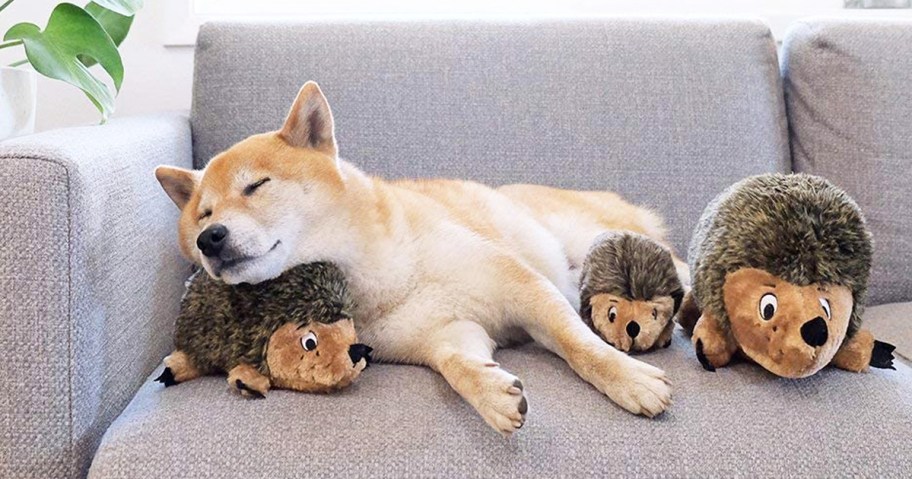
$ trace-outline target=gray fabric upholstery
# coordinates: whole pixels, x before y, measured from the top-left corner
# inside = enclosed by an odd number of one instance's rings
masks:
[[[320,83],[334,110],[341,155],[370,172],[388,177],[454,177],[494,184],[526,182],[580,189],[612,189],[638,203],[656,208],[671,226],[671,241],[683,253],[692,228],[706,203],[729,184],[748,175],[789,169],[787,134],[775,46],[767,26],[749,21],[608,20],[516,23],[472,22],[204,24],[197,43],[192,121],[196,165],[203,165],[211,156],[251,134],[278,129],[301,84],[312,79]]]
[[[188,119],[174,115],[111,122],[106,126],[66,129],[0,143],[0,337],[2,392],[0,396],[0,478],[59,478],[84,476],[103,432],[169,348],[169,335],[188,268],[178,257],[174,230],[176,211],[153,177],[153,166],[165,163],[191,166],[191,151]]]
[[[791,143],[795,170],[824,176],[843,188],[855,198],[864,211],[875,241],[875,256],[871,284],[871,303],[912,301],[912,197],[910,183],[912,176],[912,101],[909,96],[912,78],[912,19],[891,21],[808,20],[793,27],[784,42],[782,64],[791,132]]]
[[[676,387],[675,405],[661,419],[651,420],[626,414],[581,380],[560,359],[533,345],[497,353],[497,361],[523,379],[531,406],[525,427],[508,440],[498,435],[439,376],[429,370],[412,366],[382,365],[371,366],[351,388],[335,395],[313,395],[273,390],[265,400],[246,400],[229,392],[223,378],[205,378],[166,389],[149,381],[105,435],[89,474],[93,478],[174,477],[590,477],[902,477],[912,470],[912,368],[901,362],[896,371],[882,370],[858,374],[828,368],[806,380],[780,380],[753,364],[743,363],[711,373],[702,370],[684,336],[676,333],[672,348],[642,357],[668,371]]]
[[[912,302],[881,305],[867,308],[865,314],[865,321],[863,326],[871,331],[877,339],[896,345],[896,353],[903,355],[908,360],[912,360]]]

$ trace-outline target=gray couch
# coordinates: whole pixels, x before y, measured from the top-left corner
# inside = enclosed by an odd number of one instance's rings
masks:
[[[0,144],[0,477],[204,477],[397,476],[491,477],[496,476],[906,476],[912,471],[912,368],[901,358],[895,369],[856,374],[830,369],[803,380],[780,379],[744,362],[709,374],[700,367],[686,338],[678,334],[670,348],[641,358],[666,369],[676,386],[675,406],[656,421],[628,415],[575,376],[562,361],[534,345],[499,352],[497,359],[526,382],[531,408],[526,426],[509,440],[496,435],[435,373],[414,366],[376,365],[352,387],[330,397],[276,391],[260,402],[229,394],[222,378],[209,378],[166,389],[151,381],[170,346],[170,335],[189,265],[179,258],[175,238],[176,210],[151,176],[156,164],[202,167],[209,157],[249,134],[277,128],[299,86],[310,78],[319,81],[334,107],[342,155],[372,173],[388,176],[440,176],[470,178],[490,183],[531,182],[574,188],[611,189],[660,212],[669,222],[673,244],[682,253],[702,207],[725,186],[752,173],[798,170],[824,175],[854,195],[864,210],[877,243],[867,324],[905,358],[912,357],[912,53],[912,23],[808,20],[795,26],[778,53],[767,26],[747,21],[566,20],[528,23],[210,24],[202,28],[197,48],[193,107],[190,118],[172,115],[114,121],[107,126],[58,130]]]

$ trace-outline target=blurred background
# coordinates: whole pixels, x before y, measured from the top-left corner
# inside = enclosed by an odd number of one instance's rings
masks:
[[[121,48],[125,69],[125,77],[114,117],[190,108],[194,44],[199,24],[211,19],[251,19],[267,17],[319,21],[337,20],[341,18],[356,20],[489,18],[493,20],[508,18],[619,16],[746,16],[759,18],[768,23],[780,41],[789,24],[804,16],[911,17],[910,0],[558,0],[311,0],[146,0],[144,7],[137,15],[131,31]],[[98,113],[78,90],[61,82],[38,77],[37,131],[66,126],[98,123]],[[58,2],[54,0],[20,0],[11,4],[0,16],[0,26],[4,31],[13,24],[25,21],[44,27],[51,11]],[[25,58],[21,48],[0,49],[0,62],[5,65]]]

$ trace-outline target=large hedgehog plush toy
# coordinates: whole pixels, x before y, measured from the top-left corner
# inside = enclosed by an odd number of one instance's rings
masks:
[[[674,325],[672,318],[680,307],[684,293],[670,250],[645,236],[630,232],[607,232],[598,236],[590,247],[582,268],[580,283],[580,314],[585,323],[597,334],[614,347],[625,352],[638,352],[647,351],[657,346],[668,347],[671,342]]]
[[[872,241],[859,207],[846,193],[822,178],[803,174],[770,174],[747,178],[728,188],[707,206],[692,237],[688,257],[693,277],[693,290],[686,296],[679,319],[685,330],[691,332],[697,356],[704,368],[710,370],[725,366],[738,351],[774,374],[789,378],[807,377],[829,364],[851,371],[862,371],[869,367],[892,368],[892,346],[875,340],[870,332],[860,329],[872,256]]]
[[[330,263],[310,263],[291,268],[277,278],[256,284],[226,285],[200,270],[189,279],[177,321],[174,341],[176,350],[164,360],[165,368],[158,381],[169,386],[205,375],[227,373],[229,386],[247,397],[261,398],[273,387],[308,392],[328,392],[348,386],[369,363],[371,348],[356,342],[356,333],[349,313],[351,306],[344,274]]]

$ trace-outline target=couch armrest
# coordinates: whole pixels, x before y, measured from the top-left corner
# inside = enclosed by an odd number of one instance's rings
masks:
[[[63,129],[0,143],[0,351],[4,351],[0,364],[0,477],[84,477],[101,436],[170,347],[170,332],[189,267],[179,256],[175,236],[177,210],[160,188],[152,172],[158,163],[191,167],[191,139],[188,119],[181,115],[164,115],[115,121],[103,126]]]

